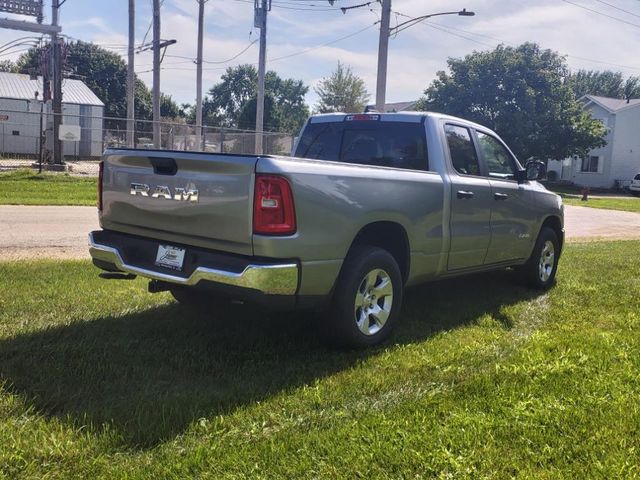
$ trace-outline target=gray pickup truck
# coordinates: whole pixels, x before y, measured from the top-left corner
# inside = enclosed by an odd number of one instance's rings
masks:
[[[302,131],[292,157],[116,149],[107,150],[101,163],[99,190],[99,217],[102,230],[91,232],[89,239],[93,263],[113,277],[135,275],[150,278],[149,291],[170,291],[177,301],[187,305],[242,300],[282,308],[311,308],[317,310],[329,336],[345,345],[373,345],[387,338],[398,319],[405,287],[436,279],[514,266],[531,287],[546,289],[553,284],[564,238],[562,199],[536,182],[544,173],[544,165],[530,161],[525,169],[494,131],[458,118],[432,113],[400,113],[396,114],[331,114],[310,117]]]

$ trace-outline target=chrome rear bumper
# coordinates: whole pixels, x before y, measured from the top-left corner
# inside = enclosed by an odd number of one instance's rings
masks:
[[[294,263],[259,265],[250,264],[240,273],[226,271],[205,267],[197,267],[189,277],[182,277],[130,265],[125,263],[118,249],[107,245],[102,245],[94,241],[93,233],[89,233],[89,250],[91,258],[114,265],[118,270],[155,280],[187,286],[194,286],[203,280],[231,286],[256,290],[268,295],[295,295],[298,287],[298,265]]]

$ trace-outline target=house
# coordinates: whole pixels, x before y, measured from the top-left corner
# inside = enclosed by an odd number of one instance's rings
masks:
[[[576,156],[560,161],[548,161],[549,172],[555,171],[557,179],[571,182],[577,185],[599,188],[620,188],[628,185],[631,180],[640,170],[640,99],[632,99],[628,100],[587,95],[578,99],[594,119],[600,120],[607,129],[606,139],[607,144],[603,147],[590,151],[587,156],[580,158]]]
[[[42,101],[42,77],[31,77],[30,75],[0,72],[0,155],[22,155],[38,157],[40,149],[41,133],[46,130],[47,122],[51,122],[51,116]],[[80,126],[80,141],[62,141],[64,156],[99,157],[103,150],[103,127],[104,103],[82,81],[73,79],[64,79],[62,84],[63,100],[63,111],[62,124]]]

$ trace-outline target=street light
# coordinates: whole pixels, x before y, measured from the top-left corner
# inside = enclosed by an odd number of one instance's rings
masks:
[[[446,15],[455,15],[469,17],[475,15],[475,12],[464,9],[459,11],[443,12],[425,15],[411,19],[390,28],[391,6],[391,0],[382,0],[382,12],[380,36],[378,56],[377,84],[376,91],[376,109],[380,112],[384,112],[385,108],[388,52],[388,43],[390,35],[397,34],[406,29],[431,17]]]
[[[467,11],[465,7],[464,9],[460,11],[444,12],[426,15],[418,17],[411,19],[399,24],[394,27],[389,29],[389,34],[391,35],[396,34],[424,20],[432,17],[446,15],[471,16],[475,16],[475,12],[471,11]]]

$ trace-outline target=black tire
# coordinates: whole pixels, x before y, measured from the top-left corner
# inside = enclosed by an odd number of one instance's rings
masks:
[[[398,319],[401,308],[403,293],[403,284],[402,277],[398,264],[392,255],[384,249],[370,246],[355,246],[349,254],[344,263],[336,285],[329,309],[322,316],[321,322],[325,339],[334,346],[345,347],[367,347],[381,343],[389,337]],[[361,300],[363,306],[358,308],[355,303]]]
[[[531,288],[543,290],[549,289],[554,283],[557,270],[560,251],[560,245],[557,235],[554,230],[548,227],[543,227],[540,232],[530,258],[526,264],[522,267],[521,272],[526,283]]]

